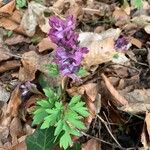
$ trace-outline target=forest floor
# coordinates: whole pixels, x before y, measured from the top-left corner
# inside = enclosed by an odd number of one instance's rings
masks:
[[[67,85],[66,91],[69,96],[80,94],[84,99],[91,114],[85,122],[87,126],[87,130],[83,132],[82,137],[75,139],[80,145],[79,149],[86,150],[146,150],[150,149],[150,60],[150,1],[142,0],[63,0],[0,0],[0,150],[28,150],[27,149],[26,138],[36,130],[36,126],[32,126],[32,112],[38,99],[42,98],[44,94],[42,88],[45,81],[50,87],[56,87],[60,82],[60,78],[53,78],[49,76],[47,71],[44,66],[52,61],[52,54],[55,50],[57,45],[51,41],[48,35],[50,29],[49,20],[50,16],[58,16],[65,19],[68,16],[73,16],[76,21],[76,30],[79,34],[80,45],[86,46],[89,50],[89,53],[85,55],[82,65],[87,71],[87,74],[82,78],[82,82],[74,81],[70,79]],[[29,150],[42,150],[36,148],[28,149]],[[36,145],[36,141],[31,141]]]

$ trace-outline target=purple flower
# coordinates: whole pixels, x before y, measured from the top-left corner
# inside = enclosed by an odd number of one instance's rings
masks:
[[[115,42],[115,49],[118,51],[127,51],[129,49],[130,45],[130,44],[126,38],[126,37],[122,35],[120,36],[119,37]]]
[[[79,44],[78,37],[79,35],[74,31],[75,29],[75,21],[72,15],[65,20],[63,20],[57,17],[52,17],[50,18],[49,23],[51,27],[49,34],[50,39],[56,44],[57,44],[58,47],[55,52],[54,57],[54,62],[58,65],[60,72],[63,76],[67,76],[70,77],[75,80],[78,79],[78,78],[75,73],[79,70],[81,63],[81,62],[83,59],[83,55],[87,53],[88,53],[88,49],[85,47],[80,47]]]

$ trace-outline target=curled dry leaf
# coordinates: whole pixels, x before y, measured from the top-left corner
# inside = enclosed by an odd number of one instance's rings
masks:
[[[41,19],[45,20],[44,13],[44,11],[48,8],[44,6],[39,3],[34,2],[36,1],[32,1],[28,4],[28,8],[25,13],[23,17],[21,22],[21,26],[25,31],[28,36],[33,36],[35,32],[36,28],[38,24],[41,20]]]
[[[121,31],[118,29],[114,29],[103,32],[99,34],[95,33],[80,33],[79,37],[80,45],[83,46],[87,47],[89,50],[89,51],[85,56],[83,63],[86,68],[88,68],[92,66],[92,65],[96,65],[107,62],[112,60],[113,56],[115,53],[114,44],[114,40],[118,38],[120,34]]]
[[[115,99],[118,104],[123,105],[127,105],[128,103],[128,101],[121,95],[119,93],[110,82],[108,78],[103,74],[101,75],[103,80],[104,80],[106,86],[109,91]]]
[[[142,42],[141,41],[137,39],[132,37],[130,41],[131,43],[132,44],[139,48],[143,47],[142,46]]]
[[[7,61],[1,64],[0,67],[0,73],[2,73],[6,71],[7,71],[18,68],[19,66],[20,68],[21,63],[20,65],[20,61],[16,60],[9,60],[11,61]]]
[[[19,118],[15,117],[16,118],[13,118],[10,124],[10,129],[9,127],[10,131],[10,134],[12,138],[12,146],[16,145],[17,143],[18,145],[18,138],[22,136],[23,133],[22,126],[21,122]]]
[[[21,103],[20,93],[19,86],[19,84],[14,90],[11,95],[11,97],[6,109],[4,110],[2,120],[1,118],[0,125],[0,135],[4,136],[2,137],[3,139],[5,134],[6,139],[9,134],[9,127],[11,122],[14,117],[17,117],[19,111],[18,110]],[[8,131],[8,133],[5,132]],[[6,143],[5,147],[7,145]]]
[[[12,15],[13,12],[15,8],[15,0],[13,0],[11,1],[2,7],[0,9],[0,15],[4,15],[7,14]]]
[[[49,64],[51,61],[50,57],[48,56],[50,55],[41,56],[36,53],[37,52],[31,51],[29,52],[27,52],[22,55],[22,59],[21,60],[23,65],[24,66],[20,68],[19,73],[19,79],[22,81],[33,81],[31,80],[35,79],[35,74],[37,70],[41,71],[42,72],[47,73],[46,69],[45,69],[44,65]]]
[[[150,113],[147,113],[145,119],[147,131],[148,131],[149,139],[150,141]]]
[[[91,138],[88,142],[82,145],[82,150],[101,150],[101,144],[98,140],[92,139]]]
[[[55,45],[49,38],[43,38],[38,45],[38,49],[39,47],[38,51],[41,52],[45,51],[46,50],[52,49],[56,49],[57,45],[56,47],[56,43]]]

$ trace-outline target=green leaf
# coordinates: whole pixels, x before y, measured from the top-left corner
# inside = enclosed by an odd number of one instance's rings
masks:
[[[134,0],[134,4],[135,8],[136,8],[140,9],[142,6],[142,0]]]
[[[11,37],[13,35],[13,31],[9,30],[8,32],[7,30],[7,37]]]
[[[39,124],[44,121],[44,119],[48,114],[45,110],[44,108],[37,108],[36,111],[33,112],[34,115],[32,124],[34,125]]]
[[[45,94],[48,98],[52,98],[56,95],[54,95],[54,91],[49,87],[44,88],[43,90]]]
[[[25,0],[16,0],[16,7],[18,8],[22,8],[27,6],[27,1]]]
[[[87,75],[88,73],[85,68],[81,67],[80,67],[79,71],[75,74],[78,76],[83,77]]]
[[[71,144],[72,146],[72,141],[69,133],[67,132],[65,132],[60,139],[60,147],[65,149],[66,150]]]
[[[71,118],[68,118],[68,122],[71,123],[72,126],[79,129],[86,129],[86,128],[83,122],[77,119],[73,118],[69,117]]]
[[[38,100],[40,101],[36,101],[38,102],[36,103],[42,107],[50,107],[51,106],[49,102],[46,100]]]
[[[55,137],[54,136],[54,127],[50,127],[50,128],[43,130],[39,129],[35,129],[37,130],[32,134],[33,135],[27,136],[26,141],[27,146],[27,150],[53,150],[56,145],[57,145],[58,141],[56,141],[54,142]]]
[[[62,132],[63,129],[63,125],[65,123],[61,120],[60,119],[56,125],[56,127],[54,135],[57,136]]]
[[[79,95],[75,95],[77,96],[73,96],[69,104],[69,106],[73,106],[74,105],[81,100],[81,96]]]
[[[59,72],[58,65],[53,63],[54,64],[49,64],[45,65],[45,66],[48,71],[50,76],[55,77],[59,75]]]

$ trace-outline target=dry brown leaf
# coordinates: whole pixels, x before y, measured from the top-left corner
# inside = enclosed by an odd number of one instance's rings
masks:
[[[129,17],[124,10],[118,7],[116,7],[114,12],[113,13],[113,17],[116,22],[115,24],[118,26],[126,24],[129,20]]]
[[[28,38],[23,37],[25,36],[19,35],[13,34],[13,35],[5,40],[5,43],[8,45],[15,45],[20,43],[24,43],[22,42],[26,43],[30,43],[30,39]]]
[[[18,138],[22,136],[23,134],[22,126],[21,122],[19,118],[15,117],[16,118],[13,118],[10,124],[9,130],[10,128],[10,133],[12,140],[12,146],[16,145],[17,143],[18,145]]]
[[[0,27],[3,27],[8,30],[16,30],[14,29],[18,28],[18,24],[11,20],[7,18],[3,17],[4,18],[0,18]]]
[[[13,12],[15,8],[15,0],[14,0],[12,1],[11,1],[2,7],[0,9],[0,13],[1,15],[6,14],[12,15]]]
[[[27,150],[27,148],[25,140],[21,142],[9,149],[7,150]]]
[[[148,131],[149,139],[150,141],[150,113],[147,113],[145,119],[147,131]]]
[[[33,81],[31,80],[35,79],[35,74],[37,70],[41,71],[42,72],[47,73],[47,71],[44,66],[45,65],[50,63],[51,61],[51,57],[50,59],[49,55],[42,56],[38,55],[35,51],[29,51],[31,52],[27,52],[22,55],[22,59],[21,60],[23,65],[24,66],[20,68],[19,73],[19,79],[22,81]]]
[[[25,53],[22,55],[22,57],[21,62],[22,60],[23,67],[20,68],[19,73],[19,80],[24,81],[31,81],[35,78],[35,74],[38,68],[38,66],[39,56],[33,51]]]
[[[147,136],[145,132],[147,132],[145,130],[145,126],[144,126],[141,136],[141,143],[143,144],[144,148],[142,149],[138,149],[141,150],[149,150],[150,146],[150,144],[148,142]]]
[[[0,73],[2,73],[6,71],[7,71],[18,68],[19,66],[20,68],[21,63],[20,65],[20,61],[16,60],[12,60],[4,62],[0,65]]]
[[[42,21],[45,20],[46,22],[44,15],[44,11],[48,8],[43,5],[41,5],[41,4],[34,1],[32,1],[28,4],[28,8],[25,13],[23,17],[21,22],[21,26],[25,31],[28,36],[33,36],[35,32],[37,26],[40,21],[41,23],[41,19]]]
[[[107,88],[112,95],[112,97],[113,95],[117,103],[119,103],[121,105],[127,105],[128,103],[128,101],[121,95],[119,93],[110,82],[108,78],[103,74],[102,75],[101,74],[102,78],[104,81]]]
[[[85,56],[83,63],[87,69],[88,68],[92,66],[92,65],[96,65],[107,62],[112,60],[115,53],[114,44],[114,40],[117,39],[120,34],[120,30],[118,29],[110,29],[112,30],[108,30],[99,34],[95,33],[90,33],[86,32],[84,33],[80,33],[79,37],[80,45],[83,46],[87,47],[89,50],[89,51]]]
[[[88,142],[82,145],[82,150],[101,150],[101,143],[98,141],[94,139],[90,139]]]
[[[8,101],[10,97],[10,93],[7,91],[6,90],[4,87],[0,86],[0,101],[7,102]],[[0,84],[2,84],[1,82]]]
[[[146,33],[150,34],[150,24],[149,24],[145,26],[144,29],[146,32]]]
[[[142,102],[140,103],[150,104],[149,98],[150,96],[150,89],[135,89],[131,92],[127,92],[129,93],[123,91],[119,91],[121,94],[122,95],[127,99],[128,99],[128,102],[131,103]]]
[[[8,55],[10,52],[10,50],[6,48],[3,48],[1,45],[0,47],[0,54],[1,58],[0,56],[0,62],[8,59],[12,57],[13,56]]]
[[[120,110],[134,114],[137,114],[142,113],[144,114],[148,111],[146,110],[150,110],[150,104],[146,104],[137,102],[135,103],[130,103],[127,105],[123,106],[119,108]]]
[[[107,38],[107,39],[99,41],[93,41],[88,47],[89,51],[85,56],[83,63],[87,68],[91,67],[89,66],[101,64],[112,60],[113,56],[115,53],[114,44],[114,40],[111,38]]]
[[[19,24],[20,24],[23,14],[24,13],[20,10],[15,10],[12,15],[11,18],[12,20]]]
[[[132,37],[130,41],[131,43],[132,44],[139,48],[143,47],[142,46],[142,42],[141,41],[137,39]]]
[[[21,103],[21,99],[20,95],[19,84],[12,93],[11,96],[11,97],[6,109],[4,110],[2,120],[1,118],[0,125],[0,135],[2,136],[1,139],[4,138],[4,139],[6,138],[7,139],[8,134],[9,136],[9,127],[11,122],[14,117],[17,117],[19,111],[18,110]],[[8,142],[4,144],[4,147],[8,147],[6,148],[9,149],[7,148],[11,146],[12,145]],[[8,133],[5,132],[8,131]]]
[[[38,45],[39,49],[37,50],[40,52],[42,52],[46,50],[52,49],[56,49],[57,45],[52,42],[49,38],[43,38],[41,42],[40,40],[40,43]]]

